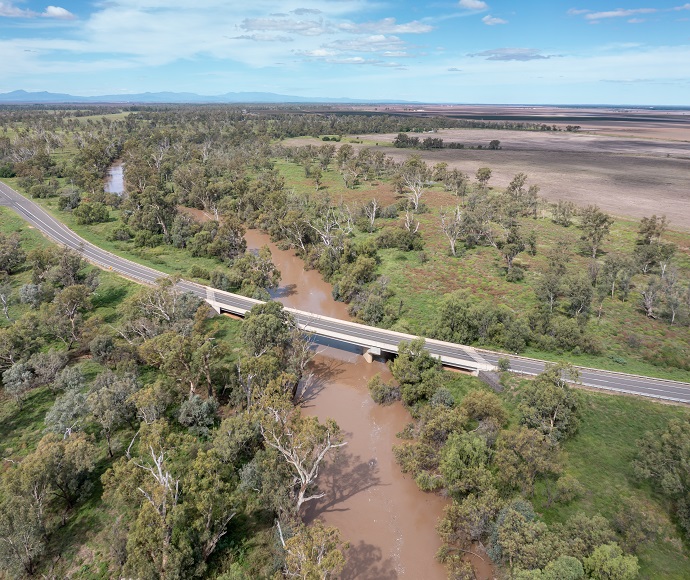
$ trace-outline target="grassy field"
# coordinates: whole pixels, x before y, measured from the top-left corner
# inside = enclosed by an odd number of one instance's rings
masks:
[[[638,553],[641,569],[640,578],[648,579],[665,578],[681,580],[690,577],[690,561],[687,554],[687,546],[673,521],[668,516],[669,503],[649,485],[635,478],[632,465],[637,453],[637,442],[645,432],[664,429],[672,418],[690,420],[690,407],[666,405],[630,396],[615,396],[579,390],[581,421],[577,434],[563,445],[562,461],[565,473],[574,476],[586,490],[582,497],[566,505],[554,503],[549,506],[544,482],[538,483],[533,501],[536,510],[548,524],[565,521],[580,512],[590,515],[599,514],[611,520],[628,499],[637,500],[662,523],[662,531],[657,540],[641,548]],[[475,378],[453,373],[449,387],[457,403],[472,389],[489,389]],[[500,394],[511,414],[511,425],[517,425],[516,396],[522,383],[514,380],[513,387]]]
[[[614,396],[581,391],[581,425],[575,437],[564,445],[566,472],[572,474],[586,489],[584,496],[566,506],[554,505],[547,509],[543,487],[538,494],[534,504],[547,522],[562,521],[580,511],[592,515],[598,513],[610,519],[622,506],[625,500],[632,498],[640,501],[662,520],[664,529],[657,541],[643,548],[639,554],[642,578],[674,578],[679,580],[690,577],[690,565],[684,544],[675,525],[667,515],[668,503],[649,486],[636,480],[631,464],[637,453],[636,443],[645,432],[665,428],[669,420],[674,418],[690,420],[690,408],[665,405],[625,396]]]

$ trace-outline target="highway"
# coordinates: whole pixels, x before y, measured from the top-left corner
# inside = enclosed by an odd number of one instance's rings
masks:
[[[0,181],[0,205],[11,208],[30,224],[55,242],[81,252],[86,260],[106,270],[110,270],[140,283],[151,285],[166,274],[110,253],[86,241],[40,207]],[[361,346],[375,354],[379,351],[395,353],[400,340],[410,341],[414,336],[286,308],[294,315],[300,327],[319,335]],[[680,382],[579,367],[581,384],[589,387],[685,403],[690,403],[690,384]],[[447,365],[472,370],[488,370],[496,366],[499,358],[508,356],[512,371],[533,376],[543,371],[544,361],[499,353],[451,343],[427,339],[425,347]],[[217,310],[242,315],[260,301],[221,291],[181,279],[178,285],[180,290],[190,292],[207,301]]]

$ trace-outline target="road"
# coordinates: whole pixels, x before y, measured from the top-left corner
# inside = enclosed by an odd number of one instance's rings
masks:
[[[0,205],[11,208],[30,224],[55,242],[81,252],[86,260],[104,269],[113,271],[135,281],[151,285],[166,274],[112,254],[86,241],[40,207],[0,181]],[[589,387],[690,404],[690,384],[680,382],[579,367],[581,384]],[[293,313],[301,327],[321,335],[360,345],[365,348],[379,348],[384,351],[396,352],[400,340],[411,340],[413,336],[291,309],[286,309]],[[486,369],[497,365],[499,358],[508,356],[512,371],[533,376],[543,371],[546,362],[427,339],[426,348],[446,363],[463,368]],[[242,314],[259,302],[251,299],[183,280],[177,285],[181,290],[190,292],[224,311]]]

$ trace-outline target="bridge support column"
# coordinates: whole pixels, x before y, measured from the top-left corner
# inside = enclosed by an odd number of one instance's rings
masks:
[[[206,291],[206,301],[213,309],[219,316],[221,313],[219,304],[215,300],[215,296],[213,290],[207,286]]]
[[[374,356],[380,356],[381,354],[381,348],[372,347],[365,351],[363,355],[363,356],[366,361],[366,362],[371,364],[373,361]]]

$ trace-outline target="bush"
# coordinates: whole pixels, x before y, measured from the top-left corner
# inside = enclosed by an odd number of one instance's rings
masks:
[[[134,242],[135,246],[140,247],[149,247],[153,248],[163,244],[163,236],[160,234],[155,234],[147,230],[143,230],[138,232],[137,232],[134,238]]]
[[[66,353],[54,350],[46,352],[39,352],[34,354],[29,358],[28,363],[33,369],[35,377],[35,386],[46,385],[52,383],[58,374],[66,365],[68,361],[68,357]]]
[[[506,280],[510,282],[518,282],[523,280],[525,275],[525,271],[522,267],[515,265],[507,272],[506,276]]]
[[[396,203],[385,207],[380,210],[378,217],[385,219],[395,219],[399,216],[399,211]]]
[[[567,474],[559,478],[556,483],[556,498],[559,503],[567,504],[582,496],[585,491],[585,489],[576,478],[571,475]]]
[[[202,400],[198,395],[194,395],[181,404],[179,412],[178,420],[182,425],[187,427],[194,433],[200,436],[204,436],[208,435],[215,422],[218,403],[215,399]]]
[[[94,360],[102,364],[106,362],[114,349],[114,345],[112,337],[105,335],[98,335],[93,338],[89,344],[89,349]]]
[[[386,405],[390,404],[401,399],[400,388],[383,382],[383,381],[378,373],[368,382],[368,387],[372,398],[377,404]]]
[[[0,165],[0,178],[11,178],[16,176],[16,174],[12,165],[13,164],[6,164],[4,165]]]
[[[32,198],[47,198],[54,194],[49,186],[42,183],[40,183],[33,186],[29,189],[29,193]]]
[[[58,202],[58,206],[60,210],[65,211],[71,211],[75,209],[81,202],[81,197],[78,191],[70,191],[68,190],[60,195]]]
[[[120,226],[112,232],[108,238],[109,241],[129,241],[132,236],[130,230],[125,226]]]
[[[402,228],[392,227],[388,227],[379,232],[376,238],[378,247],[383,248],[395,248],[404,251],[421,251],[423,248],[423,243],[421,235],[417,232],[412,232]]]
[[[210,279],[210,275],[209,271],[194,264],[188,271],[190,276],[194,278],[199,278],[203,279],[208,280]]]
[[[73,209],[73,214],[78,224],[87,225],[109,221],[109,212],[107,207],[103,204],[99,202],[83,202]]]
[[[31,305],[31,308],[35,309],[39,308],[42,302],[47,301],[48,297],[46,291],[45,293],[41,284],[26,284],[20,287],[19,291],[20,303]]]
[[[431,406],[435,408],[440,407],[444,407],[451,408],[455,405],[455,401],[453,396],[451,392],[445,387],[439,387],[436,391],[432,396],[430,400]]]

